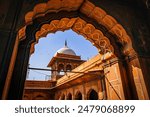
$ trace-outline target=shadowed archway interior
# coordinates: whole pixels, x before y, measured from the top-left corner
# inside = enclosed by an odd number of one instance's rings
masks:
[[[72,94],[70,92],[67,96],[67,100],[72,100]]]
[[[77,92],[75,96],[75,100],[82,100],[82,96],[81,92]]]
[[[95,90],[91,89],[88,93],[87,98],[88,96],[88,100],[98,100],[98,94]]]

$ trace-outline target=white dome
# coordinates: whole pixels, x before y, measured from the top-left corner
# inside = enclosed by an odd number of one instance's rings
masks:
[[[68,48],[67,43],[68,42],[65,42],[65,46],[57,51],[55,54],[56,55],[58,53],[71,55],[76,55],[76,54],[72,49]]]
[[[71,49],[67,47],[62,47],[64,48],[59,49],[56,53],[66,54],[71,55],[76,55],[76,53]]]

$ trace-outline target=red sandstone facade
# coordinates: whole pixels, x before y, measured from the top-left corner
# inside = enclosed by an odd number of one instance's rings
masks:
[[[23,99],[47,99],[66,100],[99,100],[97,99],[102,100],[106,99],[111,100],[119,100],[119,99],[123,100],[125,99],[125,95],[124,84],[123,86],[124,81],[122,80],[123,72],[120,71],[119,66],[118,60],[112,56],[112,53],[108,53],[104,55],[98,55],[83,63],[71,71],[71,73],[67,72],[66,75],[60,77],[60,75],[55,73],[55,75],[52,75],[52,79],[48,81],[26,81],[25,86],[25,90]],[[62,55],[69,58],[71,56],[66,54],[59,54],[59,53],[49,62],[52,64],[48,64],[53,66],[53,63],[54,59],[58,58]],[[64,56],[63,58],[57,66],[59,67],[59,64],[66,64],[66,61],[64,61]],[[70,65],[74,65],[74,61],[72,64],[70,61]],[[70,58],[71,60],[75,58],[74,56],[74,58]],[[142,93],[138,95],[142,96]],[[106,63],[110,63],[108,64],[106,66]],[[56,71],[59,72],[60,70]],[[58,75],[59,77],[56,76]],[[140,98],[143,99],[145,98]]]

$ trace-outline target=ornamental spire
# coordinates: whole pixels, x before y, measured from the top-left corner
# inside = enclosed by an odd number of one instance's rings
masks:
[[[65,40],[65,47],[69,47],[67,45],[67,40]]]

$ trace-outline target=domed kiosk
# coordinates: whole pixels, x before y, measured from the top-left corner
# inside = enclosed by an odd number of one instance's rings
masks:
[[[68,47],[67,42],[66,40],[65,43],[64,47],[60,49],[56,52],[54,56],[50,61],[48,65],[48,67],[51,67],[52,71],[51,73],[52,77],[51,76],[52,80],[56,80],[60,78],[64,75],[65,72],[69,72],[73,69],[77,67],[83,63],[84,62],[86,61],[82,60],[81,61],[81,57],[76,55],[75,51]]]

